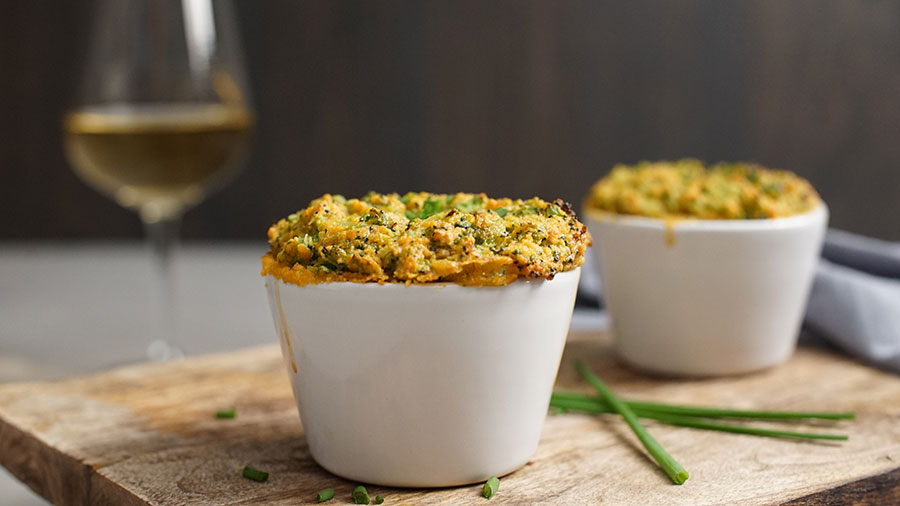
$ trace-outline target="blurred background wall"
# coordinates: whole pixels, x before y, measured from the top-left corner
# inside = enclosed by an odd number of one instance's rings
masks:
[[[794,171],[810,179],[831,206],[833,226],[900,241],[900,2],[895,0],[645,1],[564,0],[560,1],[237,1],[258,120],[253,150],[241,175],[230,185],[185,216],[184,237],[262,239],[267,225],[325,192],[359,195],[369,190],[484,191],[493,195],[558,197],[579,203],[590,184],[618,162],[691,156],[710,161],[744,159]],[[0,238],[139,237],[141,232],[137,217],[81,183],[70,170],[61,147],[59,120],[83,59],[91,2],[34,1],[0,2]]]

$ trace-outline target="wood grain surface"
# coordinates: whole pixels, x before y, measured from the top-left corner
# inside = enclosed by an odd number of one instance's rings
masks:
[[[271,346],[162,364],[135,365],[100,374],[55,382],[0,385],[0,464],[56,505],[272,505],[313,503],[317,490],[335,487],[335,504],[347,504],[354,484],[320,469],[309,455],[278,350]],[[604,334],[572,334],[569,339],[557,386],[588,391],[575,375],[573,359],[584,359],[623,396],[673,402],[751,408],[857,411],[858,420],[815,424],[817,429],[851,434],[846,443],[810,443],[676,428],[648,422],[649,430],[692,474],[685,486],[676,486],[652,463],[624,424],[615,417],[568,414],[548,417],[537,453],[525,467],[503,478],[492,504],[742,505],[899,504],[900,496],[900,378],[880,372],[819,349],[802,347],[786,365],[755,374],[715,379],[677,380],[646,377],[622,367],[612,357]],[[427,490],[369,487],[370,495],[383,494],[387,504],[483,504],[479,486]],[[258,483],[242,478],[239,470],[246,464],[270,472],[268,483]],[[237,407],[235,420],[214,419],[216,409]],[[798,428],[797,423],[770,424]]]

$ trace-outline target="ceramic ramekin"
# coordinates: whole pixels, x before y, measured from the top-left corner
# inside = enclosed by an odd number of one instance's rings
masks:
[[[519,280],[503,287],[473,287],[450,284],[425,285],[336,283],[296,286],[268,276],[266,281],[273,317],[311,454],[322,467],[340,476],[360,482],[391,486],[426,487],[462,485],[509,473],[525,464],[536,449],[570,322],[580,272],[580,268],[547,280]]]
[[[667,223],[658,219],[607,214],[587,209],[585,221],[595,241],[594,253],[603,285],[603,295],[610,314],[614,346],[621,359],[639,369],[669,375],[700,376],[742,373],[769,367],[787,359],[794,349],[828,220],[828,210],[824,203],[809,212],[785,218],[754,220],[686,220]]]

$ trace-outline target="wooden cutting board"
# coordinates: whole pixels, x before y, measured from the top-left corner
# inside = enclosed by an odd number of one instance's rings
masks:
[[[525,467],[502,479],[498,494],[487,503],[477,486],[430,490],[369,487],[370,495],[383,494],[387,504],[594,504],[641,505],[900,504],[900,379],[819,349],[801,348],[786,365],[759,373],[719,379],[671,380],[649,378],[622,367],[612,358],[605,334],[571,334],[557,386],[588,391],[573,371],[574,358],[585,359],[620,395],[671,402],[750,408],[857,411],[858,420],[816,424],[816,429],[851,434],[846,443],[813,443],[710,432],[647,423],[650,431],[692,475],[686,485],[676,486],[651,462],[626,426],[614,416],[564,415],[548,416],[537,453]],[[347,504],[354,484],[321,470],[309,455],[278,349],[272,346],[160,364],[145,364],[57,382],[0,385],[0,464],[56,505],[219,505],[312,504],[317,490],[333,486],[337,496],[330,504]],[[257,483],[240,477],[244,464],[271,472],[267,483]],[[217,408],[237,407],[237,420],[216,420],[213,415]]]

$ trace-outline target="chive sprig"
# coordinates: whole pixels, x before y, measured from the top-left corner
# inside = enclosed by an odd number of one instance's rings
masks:
[[[599,395],[623,418],[650,454],[675,484],[681,485],[689,478],[689,474],[652,436],[640,422],[630,407],[619,399],[582,361],[576,362],[576,368],[581,376],[598,391]]]
[[[854,413],[812,413],[794,412],[729,410],[714,408],[694,408],[672,405],[672,410],[666,409],[668,405],[652,403],[658,408],[648,409],[640,406],[645,403],[621,400],[631,408],[638,418],[651,419],[667,424],[708,430],[747,434],[766,437],[829,440],[845,441],[849,439],[847,435],[816,433],[771,429],[715,422],[703,419],[739,418],[765,420],[806,419],[816,418],[829,420],[852,419]],[[560,395],[553,393],[550,404],[551,408],[600,414],[616,412],[604,400],[582,394],[570,394]],[[698,414],[684,415],[685,412]]]
[[[780,419],[814,419],[831,420],[854,419],[856,414],[849,412],[806,412],[762,410],[740,410],[710,407],[699,407],[629,400],[623,399],[621,400],[635,411],[647,412],[652,411],[676,415],[682,415],[712,418],[735,418],[775,420]],[[551,403],[561,405],[558,407],[567,408],[562,404],[570,404],[566,401],[578,401],[595,404],[608,409],[606,404],[595,396],[581,393],[555,391],[552,395]]]
[[[667,424],[701,429],[770,437],[842,441],[849,440],[848,436],[840,434],[828,434],[764,428],[737,424],[723,423],[721,419],[778,420],[818,419],[835,421],[856,418],[853,412],[813,412],[758,410],[741,410],[710,407],[699,407],[628,400],[617,397],[590,369],[583,361],[577,361],[575,365],[579,375],[599,392],[597,396],[573,392],[553,392],[550,403],[551,412],[578,411],[592,413],[617,413],[623,418],[653,458],[675,484],[681,485],[689,478],[689,474],[650,434],[640,422],[639,418],[651,419]]]

